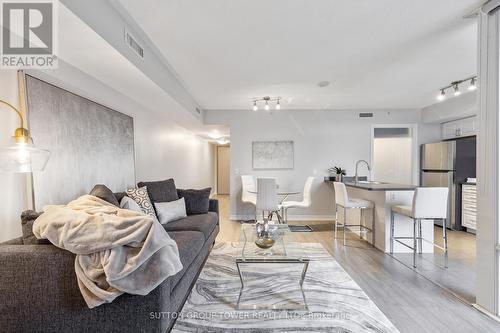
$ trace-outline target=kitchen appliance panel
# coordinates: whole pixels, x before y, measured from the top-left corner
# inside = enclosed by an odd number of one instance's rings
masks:
[[[456,143],[453,141],[444,141],[446,142],[441,142],[422,145],[421,160],[422,170],[441,170],[445,171],[450,170],[454,170],[455,166],[455,151]]]

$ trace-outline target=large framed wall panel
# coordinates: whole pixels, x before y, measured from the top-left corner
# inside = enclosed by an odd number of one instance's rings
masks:
[[[254,170],[265,169],[294,169],[294,145],[293,141],[254,141],[252,144],[252,165]]]
[[[83,194],[88,193],[95,184],[106,184],[112,191],[122,191],[135,184],[134,126],[132,117],[108,108],[92,101],[30,76],[26,76],[26,84],[29,126],[36,145],[51,152],[49,161],[44,171],[33,173],[34,206],[38,211],[48,204],[64,204]]]

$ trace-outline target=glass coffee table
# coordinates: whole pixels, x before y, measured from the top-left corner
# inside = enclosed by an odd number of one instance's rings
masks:
[[[303,284],[310,261],[301,244],[292,240],[292,233],[287,224],[278,224],[278,236],[274,245],[268,249],[259,248],[255,243],[257,237],[255,224],[242,224],[240,240],[242,244],[241,252],[236,258],[236,265],[238,270],[241,286],[236,306],[237,310],[254,310],[258,309],[275,310],[309,310],[303,289]],[[299,294],[301,299],[285,296],[288,302],[283,302],[276,299],[287,294],[285,293]],[[242,304],[242,299],[245,295],[249,296],[251,302]],[[262,294],[261,298],[258,293]],[[249,273],[246,269],[250,269]]]

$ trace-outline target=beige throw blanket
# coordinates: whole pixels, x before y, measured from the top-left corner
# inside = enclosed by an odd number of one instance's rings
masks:
[[[94,196],[84,195],[64,206],[46,206],[42,215],[34,221],[33,232],[37,238],[46,238],[56,246],[76,254],[75,269],[80,290],[89,308],[110,302],[123,293],[146,295],[168,277],[174,275],[182,269],[177,246],[158,221],[149,216],[129,210],[121,209]]]

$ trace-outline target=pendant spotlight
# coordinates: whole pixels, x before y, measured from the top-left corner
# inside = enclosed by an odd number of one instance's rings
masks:
[[[468,88],[468,90],[471,90],[472,91],[477,89],[476,80],[476,78],[472,78],[470,82],[470,84]]]
[[[262,97],[257,97],[253,99],[253,105],[252,110],[256,112],[259,108],[258,104],[261,102],[265,102],[264,106],[264,110],[269,111],[270,111],[271,107],[270,103],[275,102],[274,108],[277,110],[281,110],[281,105],[280,103],[281,97],[275,97],[266,96]]]
[[[437,97],[438,100],[441,101],[445,99],[446,98],[446,94],[444,89],[441,89],[441,91],[439,95]]]
[[[468,88],[468,90],[472,91],[477,89],[477,76],[472,76],[464,79],[451,82],[449,85],[440,89],[440,93],[436,96],[437,100],[442,101],[446,98],[446,90],[451,88],[452,90],[453,88],[453,96],[457,96],[461,94],[460,85],[465,82],[469,81],[470,82]]]

